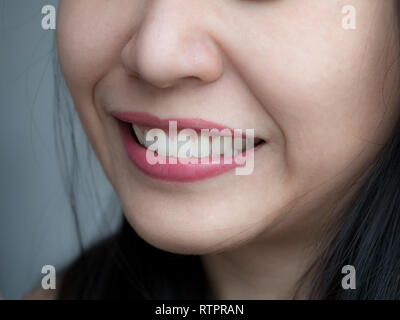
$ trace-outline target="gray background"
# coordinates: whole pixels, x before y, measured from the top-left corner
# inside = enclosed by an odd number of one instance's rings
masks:
[[[43,6],[49,4],[57,6],[58,0],[0,0],[0,188],[0,294],[7,299],[20,298],[33,288],[39,286],[42,276],[41,267],[48,264],[53,265],[59,270],[68,263],[79,251],[77,232],[63,187],[63,183],[55,150],[53,121],[54,103],[54,81],[52,57],[55,53],[54,46],[55,30],[42,30],[41,23],[43,17],[41,10]],[[87,245],[110,230],[117,225],[118,213],[110,213],[113,220],[105,219],[100,210],[94,210],[89,196],[82,194],[82,204],[88,208],[80,215],[84,241]],[[108,199],[114,196],[100,169],[96,168],[95,183],[100,189],[100,199]],[[83,145],[87,142],[82,134],[79,139]],[[98,167],[98,163],[94,163],[85,165]]]

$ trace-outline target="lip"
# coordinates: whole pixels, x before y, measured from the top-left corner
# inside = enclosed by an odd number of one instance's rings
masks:
[[[114,117],[124,122],[143,126],[162,129],[168,131],[170,121],[177,121],[177,130],[187,129],[189,128],[199,132],[202,129],[216,129],[220,131],[224,130],[229,133],[230,136],[233,136],[245,138],[245,133],[239,133],[231,128],[209,121],[197,118],[177,118],[161,119],[153,115],[147,113],[141,112],[117,112],[113,113]]]
[[[132,132],[132,124],[154,128],[168,130],[169,126],[169,121],[177,121],[177,130],[187,129],[189,128],[198,131],[202,129],[217,129],[220,131],[227,128],[232,134],[238,136],[237,131],[219,124],[201,119],[175,118],[177,119],[161,119],[153,115],[141,112],[119,112],[112,115],[117,119],[123,142],[129,158],[138,169],[150,177],[166,181],[185,182],[191,182],[211,178],[232,170],[244,164],[244,160],[250,155],[255,153],[263,144],[256,146],[252,149],[244,151],[242,154],[230,157],[232,160],[226,163],[225,158],[221,157],[214,163],[215,158],[210,160],[209,163],[181,163],[178,160],[177,163],[171,163],[170,158],[172,157],[167,157],[167,163],[163,164],[157,163],[152,165],[147,161],[146,152],[151,152],[137,142]],[[245,135],[240,134],[243,138]]]

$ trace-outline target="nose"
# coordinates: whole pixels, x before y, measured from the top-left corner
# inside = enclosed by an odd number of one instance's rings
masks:
[[[201,19],[205,15],[197,5],[202,2],[186,0],[158,0],[151,3],[142,21],[124,47],[121,54],[123,64],[128,73],[159,88],[170,88],[187,79],[195,79],[201,82],[208,83],[216,81],[223,73],[223,62],[221,53],[217,44]]]

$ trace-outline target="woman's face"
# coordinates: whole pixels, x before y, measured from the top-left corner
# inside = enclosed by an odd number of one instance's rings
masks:
[[[126,0],[60,0],[57,32],[60,64],[83,126],[107,176],[116,190],[128,221],[145,240],[158,248],[177,253],[204,254],[228,249],[250,241],[259,241],[276,237],[285,237],[301,242],[316,233],[332,209],[339,208],[351,192],[350,185],[365,172],[390,134],[398,115],[396,101],[398,41],[395,1],[355,0]],[[248,175],[239,175],[236,170],[221,170],[209,175],[203,168],[162,166],[146,171],[135,153],[145,150],[135,140],[133,131],[118,117],[122,112],[124,121],[133,123],[143,130],[158,126],[158,119],[185,119],[185,127],[196,129],[213,123],[234,129],[254,129],[254,135],[264,142],[254,150],[254,170]],[[347,17],[342,11],[345,5],[354,6],[356,16],[356,29],[345,29],[341,21]],[[121,127],[132,136],[123,138]],[[193,179],[175,179],[180,174]]]

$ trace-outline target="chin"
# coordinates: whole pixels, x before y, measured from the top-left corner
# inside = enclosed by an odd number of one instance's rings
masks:
[[[244,209],[229,207],[229,201],[220,200],[221,202],[212,206],[206,203],[199,202],[191,207],[187,205],[191,201],[187,201],[186,205],[171,197],[163,200],[159,199],[151,201],[143,196],[132,197],[131,201],[123,203],[124,213],[128,222],[140,237],[149,244],[159,249],[173,253],[180,254],[205,255],[229,250],[244,244],[260,235],[275,220],[276,215],[261,216],[263,210],[250,213]]]

